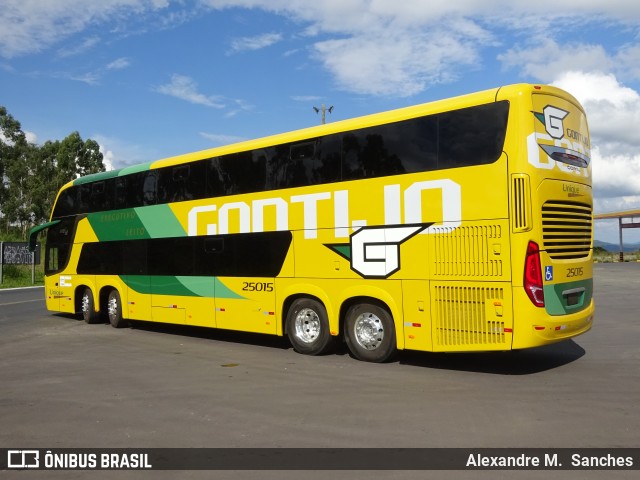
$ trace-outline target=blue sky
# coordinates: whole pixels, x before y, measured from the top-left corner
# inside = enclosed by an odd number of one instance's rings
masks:
[[[589,118],[592,137],[596,212],[640,207],[640,3],[629,0],[463,0],[447,2],[420,0],[169,0],[2,0],[0,11],[0,102],[21,124],[32,143],[61,139],[77,129],[83,137],[98,140],[108,164],[115,168],[318,124],[320,119],[311,107],[335,106],[328,122],[517,82],[551,83],[569,90],[583,103]],[[596,238],[617,242],[616,222],[597,223]],[[640,241],[639,229],[625,231],[626,241]]]

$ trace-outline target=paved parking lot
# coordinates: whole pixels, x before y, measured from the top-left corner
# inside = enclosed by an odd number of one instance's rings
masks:
[[[474,354],[403,353],[396,362],[379,365],[354,361],[345,350],[325,357],[308,357],[294,353],[284,339],[192,328],[139,324],[131,329],[116,330],[107,325],[89,325],[70,317],[46,312],[41,289],[0,292],[0,446],[7,448],[118,447],[561,447],[640,447],[640,263],[628,264],[599,264],[595,266],[596,320],[592,331],[571,341],[521,352]],[[8,472],[20,478],[120,478],[157,477],[164,472]],[[295,472],[215,472],[215,478],[300,478]],[[426,472],[379,472],[366,478],[428,478]],[[609,472],[554,472],[553,478],[600,478]],[[509,472],[475,472],[474,478],[513,478]],[[214,478],[213,472],[188,472],[188,478]],[[518,472],[530,478],[549,478],[549,472]],[[340,472],[341,478],[362,478],[363,472]],[[439,472],[438,478],[460,478],[460,472]],[[327,473],[305,472],[304,478],[325,478]],[[619,479],[633,472],[614,472]],[[180,472],[165,472],[170,479]]]

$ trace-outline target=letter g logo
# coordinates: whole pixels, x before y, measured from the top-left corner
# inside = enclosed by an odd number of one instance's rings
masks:
[[[563,119],[570,113],[559,108],[548,105],[543,110],[545,129],[550,136],[555,139],[562,139],[564,135]]]
[[[372,227],[360,229],[351,236],[351,268],[365,278],[386,278],[400,269],[400,245],[429,226],[431,224],[421,224],[419,225],[409,225],[393,227]]]

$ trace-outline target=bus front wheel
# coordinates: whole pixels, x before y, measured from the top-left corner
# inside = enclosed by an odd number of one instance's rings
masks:
[[[320,355],[329,352],[334,345],[334,338],[330,335],[328,317],[326,311],[323,305],[316,300],[309,298],[299,298],[293,302],[288,311],[286,323],[286,331],[290,342],[296,351],[303,354],[312,355]]]
[[[356,358],[364,361],[380,363],[387,361],[392,358],[396,351],[395,327],[391,314],[385,309],[376,305],[363,303],[355,305],[348,309],[345,319],[345,338],[349,349]]]
[[[122,310],[122,306],[120,296],[118,291],[114,289],[110,291],[107,301],[107,311],[109,322],[114,328],[122,328],[128,326],[128,322],[123,318]]]

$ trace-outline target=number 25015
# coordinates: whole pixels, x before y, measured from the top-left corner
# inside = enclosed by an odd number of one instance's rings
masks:
[[[268,292],[273,292],[273,283],[265,282],[243,282],[243,286],[242,290],[245,291]]]
[[[568,268],[567,271],[567,278],[576,277],[580,277],[584,275],[583,267],[579,267],[575,268]]]

